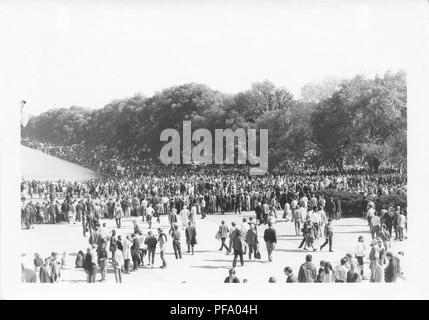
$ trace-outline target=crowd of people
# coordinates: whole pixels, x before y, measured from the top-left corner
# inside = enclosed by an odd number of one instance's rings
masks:
[[[92,283],[96,281],[98,271],[102,281],[106,281],[106,270],[110,263],[118,283],[122,282],[122,275],[136,271],[147,262],[148,268],[153,268],[157,247],[162,264],[160,268],[167,268],[165,253],[170,237],[175,259],[182,259],[182,233],[185,233],[187,253],[194,255],[194,247],[197,243],[197,233],[196,224],[197,214],[204,220],[204,215],[196,209],[196,202],[192,203],[189,209],[185,204],[179,213],[174,206],[170,209],[166,202],[169,229],[166,233],[160,225],[156,229],[156,236],[152,231],[152,220],[155,216],[160,224],[160,216],[145,198],[142,204],[144,211],[136,207],[131,209],[141,213],[141,223],[147,224],[149,232],[144,236],[137,218],[133,218],[133,230],[131,234],[118,235],[117,230],[121,229],[120,220],[124,215],[121,205],[112,211],[106,210],[106,216],[100,217],[100,208],[88,201],[79,200],[74,208],[78,218],[82,223],[84,238],[89,233],[88,241],[90,246],[85,253],[81,250],[77,253],[75,267],[85,269],[87,282]],[[277,233],[275,227],[278,219],[298,225],[297,237],[303,237],[299,248],[318,250],[314,246],[316,239],[324,238],[325,242],[320,247],[320,251],[329,243],[329,251],[333,253],[333,242],[334,234],[333,221],[342,217],[338,216],[326,217],[324,202],[318,200],[319,206],[311,207],[313,197],[308,200],[304,197],[297,201],[292,201],[291,205],[285,207],[281,217],[277,216],[277,210],[269,207],[267,203],[256,205],[254,216],[242,218],[241,223],[232,222],[229,227],[223,219],[214,237],[220,241],[219,251],[225,250],[228,255],[233,253],[232,267],[237,267],[238,259],[243,267],[246,254],[249,260],[258,260],[262,258],[257,230],[261,225],[264,231],[263,238],[266,249],[268,262],[272,262],[277,242]],[[363,280],[374,282],[394,282],[400,277],[404,278],[399,262],[401,253],[395,255],[390,251],[392,241],[404,239],[404,228],[397,216],[403,215],[402,209],[390,207],[386,210],[375,211],[374,204],[370,202],[367,211],[368,223],[372,238],[369,255],[363,236],[359,237],[353,253],[347,253],[334,269],[328,261],[321,261],[319,270],[312,264],[311,255],[307,255],[306,262],[302,265],[296,279],[290,266],[284,269],[288,282],[359,282]],[[58,282],[61,278],[61,271],[65,266],[65,259],[58,260],[55,252],[43,261],[37,253],[34,262],[40,282]],[[364,259],[369,259],[370,277],[365,279],[364,266]],[[101,219],[110,219],[116,220],[116,229],[108,227]],[[374,216],[380,219],[381,229],[374,222]],[[265,215],[264,206],[271,209]],[[233,277],[224,282],[236,282]],[[398,237],[392,239],[393,231]],[[165,205],[160,202],[159,209]]]
[[[99,179],[85,182],[21,180],[21,221],[24,229],[33,229],[35,224],[81,223],[83,237],[89,236],[90,247],[86,252],[80,251],[76,259],[76,267],[86,270],[88,282],[95,282],[97,269],[104,281],[108,263],[114,270],[116,281],[122,282],[122,273],[129,274],[131,261],[135,271],[144,264],[145,258],[150,266],[154,266],[155,252],[158,245],[162,269],[167,267],[164,253],[167,241],[170,236],[176,259],[182,259],[181,232],[185,232],[188,251],[193,254],[196,237],[195,219],[199,215],[203,220],[207,215],[216,214],[254,212],[254,218],[229,226],[223,221],[215,235],[220,242],[220,252],[225,248],[228,254],[235,255],[232,262],[234,269],[239,261],[243,266],[245,254],[251,259],[261,259],[257,233],[258,226],[265,225],[264,238],[268,261],[272,261],[277,240],[275,226],[277,220],[293,223],[296,236],[302,238],[299,248],[316,251],[327,247],[333,252],[334,221],[343,218],[342,203],[340,197],[327,197],[319,192],[326,189],[362,193],[368,200],[367,211],[352,214],[366,214],[373,241],[369,256],[371,272],[370,280],[376,282],[381,281],[379,269],[387,265],[385,273],[390,280],[391,260],[395,264],[398,258],[389,251],[391,241],[406,239],[406,208],[387,206],[377,211],[372,198],[383,195],[406,195],[407,176],[390,168],[377,175],[353,168],[340,174],[336,170],[315,171],[309,170],[293,174],[274,172],[261,176],[253,176],[244,168],[237,167],[223,168],[215,167],[197,168],[193,166],[166,166],[148,161],[140,161],[136,158],[128,157],[102,147],[89,149],[81,145],[61,147],[27,141],[26,145],[67,160],[87,166],[110,174]],[[337,271],[326,261],[313,278],[313,282],[327,282],[319,279],[331,279],[337,283],[344,279],[344,271],[360,274],[355,280],[363,277],[362,249],[342,260]],[[56,282],[62,266],[55,254],[41,262],[38,258],[40,282]],[[108,230],[102,219],[114,220],[117,230],[121,229],[123,218],[134,218],[135,231],[123,237],[114,230]],[[168,234],[160,228],[145,235],[139,230],[138,222],[147,223],[149,229],[163,217],[167,216],[170,227]],[[312,282],[300,281],[303,272],[309,277],[307,270],[299,270],[298,282]],[[45,277],[45,269],[50,269],[50,277]],[[293,275],[290,267],[284,270]],[[364,246],[359,239],[357,246]],[[394,230],[396,239],[391,239]]]

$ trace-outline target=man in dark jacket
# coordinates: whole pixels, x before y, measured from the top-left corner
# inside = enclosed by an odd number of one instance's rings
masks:
[[[312,254],[307,254],[305,260],[306,258],[306,262],[301,265],[299,270],[298,277],[298,282],[302,283],[315,282],[317,275],[317,270],[316,266],[312,263]]]
[[[192,250],[192,256],[194,253],[194,246],[197,242],[196,241],[196,228],[193,226],[191,220],[190,222],[189,220],[188,225],[185,230],[186,239],[187,245],[187,249],[188,247],[187,253],[190,253]]]
[[[255,208],[256,218],[258,224],[261,225],[262,223],[262,207],[260,202],[258,202]]]
[[[256,257],[258,249],[258,239],[257,232],[255,228],[255,226],[253,223],[248,225],[250,225],[250,228],[245,236],[245,240],[249,248],[249,260],[253,259],[252,258],[252,252],[254,252],[255,256]]]
[[[339,220],[342,218],[341,201],[339,197],[336,197],[335,206],[336,219]]]
[[[235,268],[237,262],[237,258],[240,257],[240,262],[242,267],[244,264],[243,253],[244,255],[245,244],[243,236],[241,233],[240,229],[236,228],[232,231],[230,238],[231,238],[233,253],[234,251],[233,268]]]
[[[328,201],[326,203],[326,211],[328,215],[328,218],[335,219],[336,207],[335,203],[333,199],[333,197],[330,197]]]
[[[48,258],[46,258],[43,265],[40,268],[39,273],[39,277],[40,283],[49,283],[53,282],[52,279],[52,269],[50,265],[50,259]]]
[[[264,235],[264,240],[266,243],[267,250],[268,254],[268,259],[271,263],[272,259],[272,254],[275,248],[275,244],[277,243],[276,231],[273,227],[271,222],[268,222],[268,228],[265,230]]]
[[[76,205],[76,220],[80,222],[82,217],[83,217],[85,209],[85,207],[82,201],[83,200],[79,200],[79,201]]]
[[[133,262],[133,271],[136,271],[140,262],[140,245],[135,233],[131,235],[132,239],[131,254]]]

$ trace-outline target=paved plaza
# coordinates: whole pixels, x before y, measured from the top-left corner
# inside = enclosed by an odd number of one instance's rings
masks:
[[[225,220],[229,226],[232,221],[240,223],[243,217],[255,216],[250,212],[241,214],[210,215],[203,219],[198,216],[196,221],[197,235],[197,243],[194,255],[186,253],[186,246],[184,230],[182,232],[182,244],[183,260],[176,260],[174,255],[171,238],[169,237],[167,247],[166,256],[168,267],[164,269],[160,269],[161,262],[157,248],[155,260],[155,267],[151,269],[147,267],[147,255],[145,259],[145,266],[140,266],[139,270],[123,276],[123,284],[131,282],[154,283],[219,283],[223,281],[232,265],[233,255],[226,255],[225,251],[219,252],[220,242],[214,238],[221,220]],[[87,274],[81,269],[74,269],[75,254],[80,250],[85,252],[89,245],[88,241],[89,233],[85,239],[82,235],[82,224],[77,222],[76,224],[36,225],[30,230],[22,230],[22,258],[26,267],[32,267],[32,259],[36,251],[45,259],[53,250],[61,257],[64,251],[67,253],[68,270],[63,270],[62,281],[73,283],[85,283]],[[245,257],[244,267],[237,266],[237,276],[241,279],[247,279],[249,283],[267,283],[270,276],[274,276],[279,283],[286,280],[283,271],[284,267],[291,266],[297,276],[299,267],[308,252],[297,248],[303,237],[295,235],[293,223],[284,221],[279,219],[274,226],[277,231],[278,241],[272,262],[268,262],[263,233],[266,227],[258,226],[258,233],[262,259],[250,261]],[[313,262],[318,266],[321,260],[330,261],[334,267],[347,252],[352,253],[359,236],[363,234],[369,256],[371,237],[366,220],[361,218],[345,218],[334,222],[334,235],[333,248],[334,252],[330,253],[327,245],[322,251],[311,252],[313,256]],[[121,229],[117,230],[118,234],[126,235],[133,232],[133,218],[123,219]],[[406,241],[392,241],[392,252],[404,251],[406,256]],[[169,227],[166,215],[162,216],[160,224],[154,223],[152,227],[153,233],[160,225],[167,234]],[[114,283],[115,279],[111,265],[109,264],[106,283]],[[147,223],[143,223],[140,216],[137,221],[145,236],[149,230]],[[106,222],[109,230],[117,228],[113,220],[104,219],[100,222]],[[316,249],[325,241],[323,237],[315,242]],[[369,261],[365,258],[365,268],[368,273]],[[102,277],[97,272],[97,281]]]

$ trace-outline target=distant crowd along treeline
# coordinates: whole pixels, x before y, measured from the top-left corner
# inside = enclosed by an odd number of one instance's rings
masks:
[[[235,94],[225,94],[201,84],[191,83],[172,87],[156,93],[150,98],[138,94],[130,98],[115,100],[100,109],[92,110],[77,106],[53,109],[31,118],[21,134],[26,137],[62,145],[83,144],[90,146],[104,145],[128,154],[134,154],[139,157],[157,159],[161,149],[160,134],[166,128],[182,129],[183,120],[192,120],[192,130],[199,128],[213,129],[240,128],[269,129],[269,168],[277,167],[284,160],[304,162],[309,165],[331,167],[342,171],[345,165],[352,163],[364,164],[376,172],[385,163],[401,167],[406,165],[407,93],[406,74],[402,71],[369,78],[359,75],[351,79],[330,79],[317,83],[309,83],[302,88],[299,100],[283,87],[278,87],[269,81],[253,83],[249,90]]]

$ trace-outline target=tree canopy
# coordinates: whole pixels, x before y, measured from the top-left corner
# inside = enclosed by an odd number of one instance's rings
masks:
[[[406,165],[407,97],[406,74],[402,71],[395,73],[388,72],[372,79],[359,75],[351,79],[340,80],[329,78],[319,83],[309,83],[302,88],[301,98],[296,98],[284,87],[278,87],[268,80],[253,83],[250,89],[236,94],[225,94],[198,83],[190,83],[171,87],[156,93],[151,97],[136,95],[130,98],[115,100],[100,109],[92,110],[75,106],[50,110],[30,119],[27,126],[22,129],[22,136],[57,144],[67,145],[84,143],[89,146],[102,145],[116,148],[125,153],[143,158],[157,158],[161,147],[160,134],[165,128],[173,128],[182,131],[182,120],[192,120],[192,129],[205,128],[213,132],[215,128],[223,129],[252,128],[269,129],[269,157],[271,169],[285,161],[304,161],[317,166],[333,166],[341,170],[348,163],[363,163],[376,172],[383,163]]]

